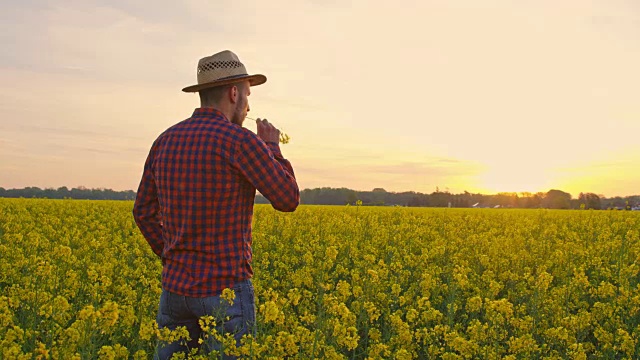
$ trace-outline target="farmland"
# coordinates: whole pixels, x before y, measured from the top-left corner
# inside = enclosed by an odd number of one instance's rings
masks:
[[[253,358],[285,358],[363,359],[367,358],[518,359],[538,358],[565,359],[638,358],[640,347],[640,213],[620,211],[412,208],[344,206],[302,206],[294,213],[278,213],[266,204],[255,206],[253,241],[258,330],[256,339],[248,339]],[[132,202],[29,199],[0,199],[0,358],[150,359],[157,338],[181,335],[162,333],[154,325],[160,291],[161,261],[152,253],[131,217]]]

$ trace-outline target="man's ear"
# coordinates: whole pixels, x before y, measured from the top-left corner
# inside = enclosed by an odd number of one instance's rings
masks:
[[[236,103],[238,98],[238,90],[237,86],[233,85],[235,86],[231,86],[229,92],[230,99],[232,103]]]

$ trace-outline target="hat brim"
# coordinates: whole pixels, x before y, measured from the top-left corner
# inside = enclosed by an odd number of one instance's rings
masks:
[[[198,92],[205,89],[226,85],[239,82],[248,80],[250,82],[250,86],[255,86],[260,85],[266,82],[266,76],[259,74],[253,75],[248,75],[229,78],[219,80],[207,83],[189,86],[182,89],[183,92]]]

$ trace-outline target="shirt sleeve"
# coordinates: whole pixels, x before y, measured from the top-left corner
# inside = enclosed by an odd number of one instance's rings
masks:
[[[162,231],[161,218],[157,194],[157,190],[152,168],[154,153],[154,148],[153,146],[145,163],[142,178],[138,189],[133,211],[134,218],[138,227],[156,255],[161,256],[164,246],[162,238]]]
[[[293,169],[289,161],[282,156],[278,143],[266,143],[256,136],[248,135],[245,141],[241,141],[239,151],[236,155],[236,165],[239,170],[258,191],[269,200],[273,207],[277,210],[285,212],[291,212],[295,210],[299,204],[299,189],[295,177]]]

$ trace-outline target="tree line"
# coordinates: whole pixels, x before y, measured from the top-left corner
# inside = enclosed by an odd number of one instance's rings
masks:
[[[116,191],[109,189],[101,188],[91,189],[80,186],[76,188],[69,189],[65,186],[57,188],[48,188],[42,189],[38,187],[28,187],[20,189],[5,189],[0,186],[0,197],[11,198],[38,198],[61,199],[75,199],[98,200],[134,200],[136,196],[136,192],[131,190],[123,191]]]
[[[580,193],[577,198],[572,198],[571,194],[560,190],[552,189],[545,193],[541,192],[535,193],[522,192],[516,193],[500,193],[491,195],[466,192],[456,194],[437,189],[429,194],[411,191],[403,192],[389,192],[382,188],[376,188],[370,191],[358,191],[346,188],[341,188],[321,187],[323,188],[305,189],[301,191],[301,204],[330,205],[395,206],[418,207],[436,207],[523,208],[576,209],[624,209],[629,210],[640,207],[640,195],[608,198],[592,193]],[[118,191],[102,188],[90,189],[82,186],[70,189],[64,186],[57,188],[48,188],[28,187],[20,189],[5,189],[0,186],[0,197],[11,198],[85,199],[90,200],[135,200],[136,192],[132,190]],[[258,193],[256,197],[256,203],[269,204],[268,200]]]
[[[370,191],[358,191],[346,188],[338,188],[322,187],[324,188],[306,189],[301,191],[301,203],[306,204],[331,205],[354,205],[359,204],[365,206],[445,207],[452,207],[467,208],[471,207],[486,208],[538,208],[561,209],[631,209],[640,205],[640,195],[634,196],[608,198],[592,193],[580,193],[578,198],[572,198],[571,194],[560,190],[552,189],[545,193],[541,192],[535,193],[522,192],[518,193],[500,193],[491,195],[466,192],[456,194],[437,189],[429,194],[411,191],[403,192],[389,192],[382,188],[376,188]],[[258,195],[256,203],[269,203],[266,199]]]

